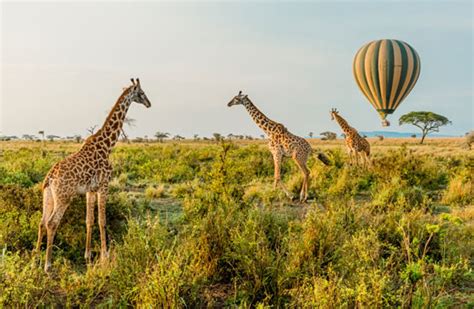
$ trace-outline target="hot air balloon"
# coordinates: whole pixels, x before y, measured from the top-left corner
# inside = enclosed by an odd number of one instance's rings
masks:
[[[405,42],[399,40],[383,39],[370,42],[361,47],[355,55],[353,63],[353,69],[354,77],[358,86],[364,95],[378,112],[382,120],[382,126],[389,126],[390,124],[386,119],[387,115],[393,113],[410,92],[413,88],[417,81],[420,73],[420,58],[415,49]]]

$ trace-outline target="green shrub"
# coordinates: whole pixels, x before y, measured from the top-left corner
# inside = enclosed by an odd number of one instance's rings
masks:
[[[0,245],[3,250],[0,261],[0,307],[226,307],[259,308],[276,307],[310,308],[319,307],[468,307],[470,301],[474,232],[470,161],[469,156],[434,157],[405,148],[375,152],[373,168],[362,168],[346,165],[347,157],[340,147],[324,150],[334,164],[323,166],[312,156],[309,161],[312,179],[308,194],[312,203],[298,204],[289,200],[279,188],[273,189],[273,162],[266,146],[255,144],[204,143],[119,145],[111,155],[114,171],[107,203],[107,229],[110,257],[104,264],[99,263],[99,234],[96,226],[93,233],[93,263],[87,267],[83,258],[85,234],[85,197],[79,196],[73,200],[60,225],[54,249],[52,274],[45,275],[37,257],[32,256],[42,206],[40,184],[48,169],[56,162],[76,149],[79,145],[48,143],[41,147],[2,149],[0,164]],[[302,177],[298,167],[290,160],[285,160],[282,169],[283,181],[293,194],[299,194]]]

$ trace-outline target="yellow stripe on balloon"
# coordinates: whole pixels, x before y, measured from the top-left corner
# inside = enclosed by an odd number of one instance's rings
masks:
[[[401,78],[402,66],[402,58],[401,51],[399,46],[394,40],[390,40],[392,44],[394,51],[394,70],[393,77],[392,86],[390,90],[390,96],[388,105],[389,109],[394,109],[394,105],[395,97],[399,83]]]
[[[377,100],[377,96],[371,71],[371,62],[374,55],[375,46],[375,42],[371,42],[368,47],[368,48],[364,61],[364,71],[367,82],[372,99],[371,102],[374,107],[378,109],[381,108],[378,103]]]
[[[365,79],[364,64],[365,55],[366,49],[367,49],[369,44],[366,44],[359,50],[355,57],[353,71],[354,77],[359,87],[368,100],[372,103],[374,99],[373,99]]]
[[[381,104],[384,108],[388,107],[386,98],[387,88],[387,78],[388,70],[387,63],[388,61],[386,55],[387,57],[387,44],[388,44],[387,40],[382,40],[380,46],[379,51],[378,62],[379,86],[380,91],[381,95]]]

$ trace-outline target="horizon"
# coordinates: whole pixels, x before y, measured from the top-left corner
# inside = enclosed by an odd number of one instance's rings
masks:
[[[131,77],[139,77],[153,106],[148,110],[138,105],[131,105],[128,117],[137,120],[134,127],[123,127],[129,137],[152,136],[158,131],[189,137],[195,134],[208,137],[214,133],[259,136],[263,133],[253,122],[243,107],[228,108],[226,104],[241,88],[269,118],[284,124],[292,133],[306,137],[312,131],[316,136],[325,131],[341,132],[336,123],[330,120],[329,109],[337,107],[350,124],[361,132],[381,131],[415,133],[418,129],[410,125],[398,126],[398,118],[407,112],[426,110],[446,116],[454,123],[441,128],[439,135],[461,136],[473,129],[473,35],[472,1],[429,3],[421,2],[281,3],[137,2],[0,3],[1,15],[0,136],[46,133],[59,136],[87,135],[87,128],[102,124],[112,106]],[[417,84],[395,113],[388,117],[392,127],[382,128],[378,115],[357,87],[352,74],[353,56],[364,43],[381,38],[392,38],[406,41],[416,49],[421,59],[421,74]]]
[[[412,134],[417,138],[421,137],[422,133],[416,132],[384,131],[359,131],[359,133],[368,138],[377,138],[382,134],[383,138],[392,139],[409,139],[413,138]],[[41,141],[42,139],[38,132],[37,134],[0,135],[0,141]],[[239,140],[241,136],[243,140],[265,140],[269,138],[263,133],[259,135],[249,135],[228,133],[230,134],[221,134],[222,138],[229,140]],[[49,140],[48,135],[54,136],[54,140],[68,141],[75,140],[77,136],[81,138],[80,143],[93,134],[77,135],[63,135],[47,134],[45,131],[44,140]],[[426,139],[432,138],[436,139],[457,138],[463,138],[470,132],[467,132],[462,135],[448,135],[440,133],[429,133],[426,137]],[[182,136],[178,134],[175,135],[168,132],[161,132],[169,134],[168,136],[162,139],[170,141],[179,136],[185,140],[194,140],[195,136]],[[151,142],[157,138],[153,135],[136,136],[132,137],[127,134],[127,139],[134,140],[141,138]],[[317,134],[313,132],[307,132],[309,134],[301,136],[307,139],[319,139],[326,138],[321,134]],[[208,135],[197,135],[198,140],[202,140],[205,138],[213,140],[213,134],[218,132]],[[343,133],[328,131],[337,134],[336,139],[343,139]],[[123,135],[119,138],[123,141]],[[311,137],[309,133],[315,134]]]

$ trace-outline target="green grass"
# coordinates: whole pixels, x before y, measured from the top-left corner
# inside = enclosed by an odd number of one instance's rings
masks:
[[[313,158],[309,162],[312,178],[309,203],[302,205],[289,200],[272,186],[273,168],[270,153],[261,143],[237,144],[196,143],[119,145],[112,154],[114,174],[107,206],[107,227],[110,257],[107,263],[86,267],[83,255],[85,247],[85,200],[82,196],[74,200],[60,225],[54,248],[52,273],[46,276],[40,265],[44,260],[44,251],[40,260],[32,255],[41,208],[40,182],[52,164],[78,148],[75,144],[47,143],[43,146],[33,143],[1,143],[0,160],[0,306],[8,307],[64,306],[68,307],[117,306],[198,307],[206,306],[272,307],[431,307],[444,308],[473,306],[473,253],[474,215],[472,181],[472,152],[457,149],[457,144],[438,142],[422,146],[385,141],[375,147],[374,167],[368,170],[346,166],[346,154],[340,144],[318,144],[331,158],[333,165],[326,167]],[[296,196],[302,180],[296,166],[287,159],[282,170],[285,185]],[[98,261],[99,235],[96,227],[93,236],[93,258]]]

